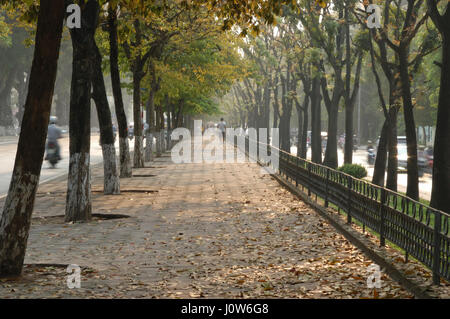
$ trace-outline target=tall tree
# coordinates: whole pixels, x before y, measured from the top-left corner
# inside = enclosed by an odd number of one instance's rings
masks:
[[[437,0],[427,0],[428,12],[431,18],[442,37],[442,61],[438,64],[441,69],[441,77],[437,119],[434,149],[433,178],[433,183],[431,203],[432,206],[446,212],[450,212],[450,202],[447,195],[450,194],[450,163],[448,160],[450,157],[450,3],[444,1],[440,4],[445,5],[444,11],[440,11]]]
[[[111,114],[107,97],[104,79],[102,69],[102,57],[94,39],[92,39],[93,43],[92,48],[93,64],[92,85],[93,89],[92,96],[95,102],[100,126],[100,143],[102,148],[104,172],[104,194],[108,195],[120,193],[120,186],[119,173],[117,168],[115,142],[112,124]]]
[[[100,8],[99,3],[95,0],[90,0],[82,7],[81,14],[81,28],[74,28],[70,29],[73,48],[73,64],[70,105],[70,159],[69,168],[65,218],[66,222],[73,221],[86,221],[91,219],[92,206],[91,199],[90,152],[90,116],[92,92],[92,82],[94,67],[95,66],[93,53],[95,44],[93,40],[95,32],[97,28]]]
[[[115,110],[118,126],[120,162],[120,178],[128,178],[132,176],[132,170],[131,159],[129,150],[128,135],[128,127],[127,120],[124,108],[124,104],[122,95],[119,65],[118,27],[117,11],[118,9],[110,5],[108,9],[108,27],[110,51],[110,67],[112,87],[114,99]]]
[[[45,144],[57,69],[57,64],[61,40],[65,6],[63,0],[41,0],[36,34],[35,49],[30,78],[28,93],[13,173],[8,194],[0,221],[0,277],[20,275],[24,260],[35,197],[39,181],[41,167],[45,150]]]

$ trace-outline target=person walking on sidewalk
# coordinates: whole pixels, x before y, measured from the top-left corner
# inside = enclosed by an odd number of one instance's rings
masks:
[[[226,130],[226,123],[222,117],[219,123],[218,122],[218,127],[222,135],[223,141],[224,142],[225,142]]]

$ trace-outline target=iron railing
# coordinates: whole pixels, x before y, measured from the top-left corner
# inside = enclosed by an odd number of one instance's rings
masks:
[[[267,164],[287,180],[299,187],[308,195],[323,198],[325,208],[331,203],[347,213],[347,222],[351,223],[353,218],[363,224],[363,232],[366,226],[379,235],[380,239],[380,246],[384,246],[386,239],[404,250],[407,260],[409,255],[414,257],[433,272],[433,284],[439,284],[441,276],[450,282],[450,239],[449,234],[450,214],[432,208],[401,194],[373,184],[365,180],[355,178],[342,172],[312,162],[298,157],[267,144],[256,142],[261,147],[267,147],[267,153],[278,157],[279,167],[273,167],[272,163]],[[249,144],[249,139],[246,137],[245,152],[248,156]]]

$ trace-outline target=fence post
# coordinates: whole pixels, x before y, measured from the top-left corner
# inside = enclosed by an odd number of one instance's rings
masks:
[[[308,163],[308,197],[311,196],[311,163]]]
[[[385,245],[385,215],[386,211],[385,207],[386,197],[386,191],[383,187],[381,190],[380,199],[380,205],[379,209],[380,213],[380,228],[379,232],[380,236],[380,247],[384,247]]]
[[[326,190],[325,203],[325,207],[328,207],[329,205],[328,199],[329,193],[329,178],[330,170],[328,167],[326,170]]]
[[[351,176],[347,176],[347,180],[348,194],[348,201],[347,218],[347,223],[350,224],[351,224],[352,220],[351,213],[351,199],[352,185],[351,181],[352,182]]]
[[[298,180],[299,164],[299,159],[300,158],[296,157],[296,168],[295,173],[296,187],[298,187]]]
[[[441,221],[442,217],[440,212],[436,210],[435,212],[434,210],[434,233],[433,237],[434,241],[433,246],[433,265],[432,269],[433,275],[433,284],[438,285],[440,284],[440,274],[439,276],[440,268],[440,264],[441,258],[440,254],[441,238]]]

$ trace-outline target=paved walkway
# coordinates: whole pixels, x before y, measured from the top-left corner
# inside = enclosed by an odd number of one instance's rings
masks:
[[[64,177],[41,185],[37,197],[29,241],[23,278],[15,281],[0,280],[0,298],[44,297],[169,298],[252,298],[269,297],[292,298],[373,298],[373,291],[367,287],[367,268],[372,262],[356,249],[306,205],[285,190],[270,176],[261,174],[257,164],[173,164],[168,154],[149,163],[147,168],[134,170],[134,178],[121,180],[122,194],[115,196],[102,196],[102,166],[93,167],[93,214],[125,214],[130,218],[103,220],[96,219],[89,223],[65,224],[60,216],[64,214],[66,182]],[[383,274],[382,287],[378,292],[380,297],[412,297],[409,293]],[[82,267],[81,289],[68,289],[66,283],[66,264],[76,264]]]

